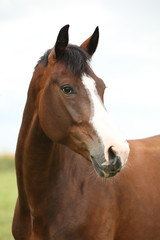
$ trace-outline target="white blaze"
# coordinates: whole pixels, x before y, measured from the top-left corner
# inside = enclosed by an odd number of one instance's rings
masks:
[[[86,90],[87,90],[88,94],[91,104],[91,115],[90,122],[92,125],[97,134],[105,148],[104,150],[105,152],[105,156],[107,164],[109,164],[108,155],[108,150],[111,146],[114,151],[115,151],[117,155],[121,157],[122,165],[124,165],[127,160],[127,159],[129,152],[129,147],[127,142],[123,140],[123,139],[116,129],[108,113],[104,107],[103,103],[100,98],[96,88],[95,82],[92,78],[87,76],[88,75],[84,75],[82,79],[82,83],[83,83]]]

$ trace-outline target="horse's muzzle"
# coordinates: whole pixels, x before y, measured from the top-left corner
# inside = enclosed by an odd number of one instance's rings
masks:
[[[102,163],[99,163],[98,159],[94,159],[96,158],[93,156],[91,156],[92,162],[96,171],[97,172],[99,176],[106,178],[111,177],[117,174],[122,168],[121,158],[118,156],[116,154],[112,149],[111,147],[109,150],[109,163],[106,163],[105,159]]]

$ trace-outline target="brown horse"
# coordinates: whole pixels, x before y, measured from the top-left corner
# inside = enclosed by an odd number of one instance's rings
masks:
[[[160,142],[160,136],[150,138],[142,140],[129,141],[129,145],[120,135],[113,125],[108,113],[103,104],[103,96],[105,85],[103,81],[95,75],[89,64],[89,60],[95,51],[98,43],[99,33],[98,27],[91,37],[86,40],[80,47],[68,44],[68,24],[60,30],[55,46],[42,57],[36,66],[29,89],[28,96],[18,140],[16,154],[16,166],[18,190],[18,197],[13,222],[13,235],[16,240],[141,240],[160,240],[160,234]]]

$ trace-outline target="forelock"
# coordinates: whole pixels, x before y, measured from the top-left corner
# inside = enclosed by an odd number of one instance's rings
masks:
[[[68,45],[63,54],[60,58],[59,58],[56,60],[60,62],[74,74],[77,76],[81,77],[83,75],[81,74],[87,73],[88,69],[88,66],[90,58],[89,54],[81,48],[77,46],[73,45]],[[46,67],[48,64],[48,57],[52,49],[50,49],[46,51],[46,52],[40,59],[37,64],[35,68],[42,62],[43,62],[43,66]]]

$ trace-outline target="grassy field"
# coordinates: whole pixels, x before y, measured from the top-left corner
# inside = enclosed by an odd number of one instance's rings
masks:
[[[0,156],[0,240],[9,240],[13,239],[11,232],[12,219],[13,217],[14,209],[17,196],[16,177],[14,163],[14,158],[13,156],[9,156],[5,155],[7,156]]]

